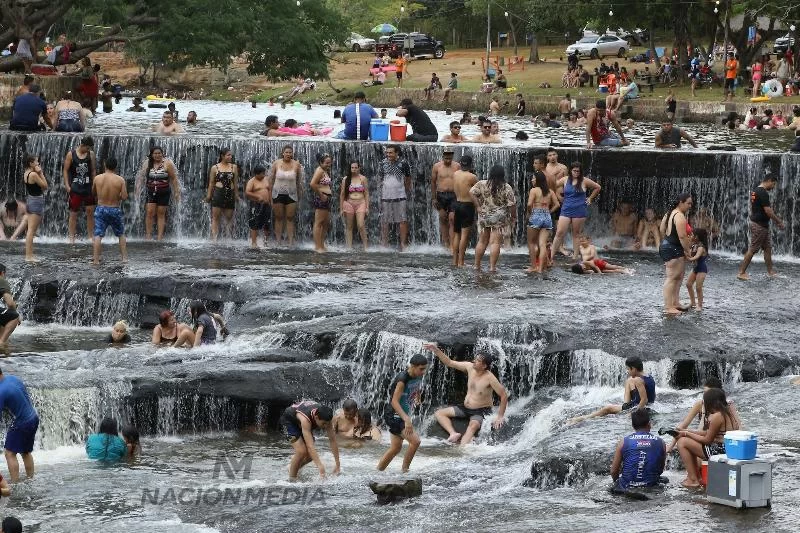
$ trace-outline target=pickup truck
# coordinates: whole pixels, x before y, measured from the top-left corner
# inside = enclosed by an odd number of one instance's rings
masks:
[[[416,58],[424,56],[429,56],[436,59],[442,59],[445,54],[445,48],[443,43],[426,34],[416,33],[395,33],[386,39],[382,37],[376,45],[376,53],[382,54],[387,53],[390,57],[394,59],[400,56],[403,52],[404,45],[409,38],[413,40],[413,47],[406,47],[405,52]]]

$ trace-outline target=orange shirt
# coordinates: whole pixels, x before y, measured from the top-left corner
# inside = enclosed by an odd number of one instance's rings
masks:
[[[403,72],[406,61],[402,58],[398,58],[395,63],[396,68],[397,72]]]
[[[736,76],[738,68],[738,62],[734,59],[732,59],[726,62],[726,79],[734,79]]]

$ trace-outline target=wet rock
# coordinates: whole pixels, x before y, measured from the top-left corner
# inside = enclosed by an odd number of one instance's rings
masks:
[[[552,489],[565,486],[583,485],[591,475],[609,475],[609,457],[605,454],[595,453],[587,456],[575,457],[557,456],[536,460],[531,465],[531,477],[524,482],[524,486],[542,489]]]
[[[432,437],[445,439],[449,438],[449,433],[442,428],[436,421],[428,428],[427,435],[428,437]],[[455,431],[463,435],[469,423],[468,419],[462,418],[454,418],[452,420]]]
[[[417,478],[399,481],[391,482],[370,482],[368,486],[376,494],[378,503],[382,505],[391,503],[410,498],[422,496],[422,480]]]

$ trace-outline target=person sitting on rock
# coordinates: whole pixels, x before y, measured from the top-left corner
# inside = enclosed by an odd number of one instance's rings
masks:
[[[611,475],[614,482],[612,490],[616,491],[625,492],[633,488],[652,487],[658,484],[665,467],[666,457],[666,447],[664,441],[659,437],[651,433],[650,415],[646,409],[636,409],[631,414],[631,421],[634,432],[619,441],[616,447],[611,467]]]
[[[610,226],[612,231],[613,237],[610,244],[611,248],[620,249],[624,248],[635,247],[637,243],[637,237],[636,233],[638,220],[638,217],[631,203],[626,201],[619,202],[618,208],[613,214],[610,221]]]
[[[445,366],[467,374],[467,394],[462,404],[455,406],[439,409],[435,414],[436,420],[443,429],[449,433],[448,442],[464,445],[471,443],[475,435],[481,428],[484,418],[491,414],[493,405],[493,392],[500,396],[500,405],[497,416],[492,423],[493,429],[499,429],[505,422],[504,416],[508,400],[507,391],[491,371],[492,357],[488,354],[478,354],[472,362],[464,362],[454,361],[445,354],[436,344],[427,343],[422,346],[434,354]],[[463,434],[456,432],[452,422],[451,418],[465,418],[469,420],[467,428]]]
[[[635,408],[644,409],[655,401],[655,380],[650,376],[643,375],[643,364],[640,358],[636,357],[631,357],[625,360],[625,364],[628,376],[624,384],[624,390],[623,397],[625,402],[621,405],[608,405],[594,412],[587,415],[572,418],[567,421],[567,425],[572,425],[591,418],[615,414]]]
[[[326,474],[325,467],[316,450],[314,443],[313,431],[317,429],[326,429],[335,463],[333,475],[338,475],[340,471],[340,460],[336,434],[332,425],[333,412],[331,408],[309,400],[305,400],[287,407],[281,415],[280,422],[284,429],[286,436],[294,450],[289,466],[289,481],[296,481],[300,468],[313,461],[319,470],[320,477],[324,479]]]

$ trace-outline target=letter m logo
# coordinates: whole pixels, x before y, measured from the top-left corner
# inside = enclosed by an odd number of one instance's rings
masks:
[[[225,454],[219,453],[216,458],[213,475],[213,479],[219,479],[221,470],[224,470],[225,477],[232,480],[237,478],[237,474],[241,474],[241,479],[249,479],[252,465],[252,457],[248,456],[239,458],[226,456]]]

